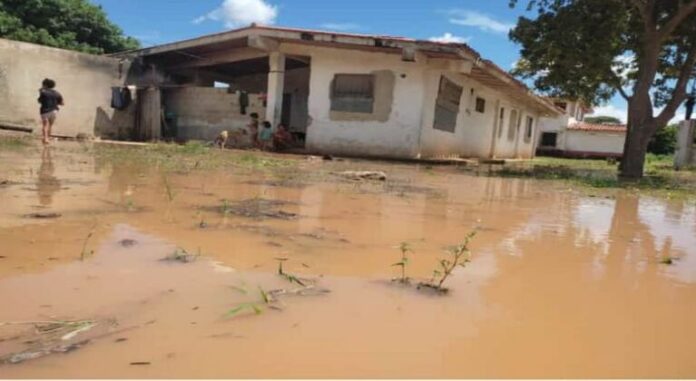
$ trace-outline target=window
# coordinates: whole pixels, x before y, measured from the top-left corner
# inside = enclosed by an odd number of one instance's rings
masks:
[[[554,105],[560,108],[565,111],[567,110],[567,103],[565,102],[554,102]]]
[[[513,109],[514,110],[511,110],[509,122],[507,139],[510,141],[514,141],[516,134],[517,129],[519,128],[519,124],[518,111]]]
[[[557,133],[545,132],[543,134],[542,132],[541,146],[546,147],[556,147],[557,141]]]
[[[476,99],[475,110],[480,113],[485,113],[485,99],[478,97]]]
[[[534,120],[532,117],[528,116],[526,119],[525,138],[524,137],[525,142],[530,142],[533,134],[533,126]]]
[[[497,134],[498,138],[501,138],[502,136],[502,132],[504,128],[504,124],[505,110],[502,106],[500,109],[498,124],[498,129]]]
[[[374,101],[374,76],[370,74],[336,74],[333,82],[331,98],[331,111],[338,111],[360,113],[372,113]]]
[[[455,132],[457,118],[459,110],[461,96],[464,89],[443,76],[440,80],[439,90],[436,102],[433,128],[450,132]]]

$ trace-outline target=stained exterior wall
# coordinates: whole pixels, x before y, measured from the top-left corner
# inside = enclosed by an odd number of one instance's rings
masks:
[[[453,156],[487,158],[491,157],[504,158],[528,158],[533,156],[534,147],[534,138],[527,140],[520,134],[524,134],[524,122],[527,116],[533,117],[534,121],[533,133],[535,135],[538,116],[536,112],[518,103],[501,93],[482,85],[465,75],[437,70],[426,70],[426,100],[424,104],[420,149],[423,156]],[[460,107],[454,132],[441,131],[433,128],[435,104],[440,78],[443,74],[450,80],[463,87],[462,96],[460,100]],[[523,121],[512,141],[508,140],[508,131],[510,112],[511,107],[522,113]],[[494,129],[497,129],[497,115],[500,107],[505,107],[505,115],[503,133],[499,139],[496,134],[494,143]],[[476,98],[481,98],[485,100],[485,106],[483,114],[475,110]]]
[[[246,128],[250,121],[249,114],[256,111],[260,116],[264,115],[265,109],[258,94],[249,94],[249,105],[245,115],[241,114],[241,109],[239,103],[239,96],[236,92],[230,93],[224,88],[202,87],[181,87],[163,90],[163,102],[166,114],[173,113],[175,120],[177,138],[185,140],[193,139],[198,140],[213,140],[222,130],[226,130],[230,133],[234,134]],[[237,143],[241,146],[250,144],[249,135],[244,135]]]
[[[111,87],[124,85],[130,66],[126,60],[122,62],[114,58],[84,54],[32,44],[0,39],[0,124],[33,128],[35,133],[40,132],[39,104],[37,103],[38,91],[44,78],[54,79],[57,83],[56,89],[63,95],[66,105],[60,111],[53,133],[59,136],[74,136],[80,133],[100,136],[126,134],[133,126],[133,109],[126,112],[116,112],[110,107],[111,99]]]
[[[684,167],[691,167],[696,166],[696,120],[691,120],[689,121],[683,121],[679,123],[677,138],[677,146],[674,158],[674,164],[675,168],[680,169]]]
[[[281,51],[311,57],[311,68],[308,105],[309,117],[306,146],[311,151],[343,155],[359,155],[406,158],[417,156],[424,88],[423,83],[424,68],[416,63],[403,62],[399,55],[287,44],[282,44]],[[356,114],[354,118],[331,118],[331,85],[335,74],[369,74],[377,71],[391,71],[394,77],[393,98],[388,118],[367,118],[363,115]]]
[[[590,154],[594,153],[601,154],[609,154],[610,156],[621,155],[623,151],[626,136],[625,133],[598,132],[594,132],[571,130],[566,130],[565,135],[565,143],[564,150],[570,154],[575,153],[579,154],[583,153]]]

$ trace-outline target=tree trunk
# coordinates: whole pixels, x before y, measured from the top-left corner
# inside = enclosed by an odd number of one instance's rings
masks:
[[[624,147],[624,151],[619,170],[619,177],[624,180],[635,180],[639,179],[643,176],[644,166],[647,148],[647,143],[643,143],[646,138],[642,130],[637,128],[633,128],[628,130]],[[650,140],[648,136],[646,140]]]
[[[643,177],[644,166],[647,149],[648,144],[655,130],[654,125],[655,121],[652,117],[652,110],[640,105],[635,102],[629,102],[629,109],[628,126],[623,154],[619,169],[619,177],[623,180],[637,180]]]

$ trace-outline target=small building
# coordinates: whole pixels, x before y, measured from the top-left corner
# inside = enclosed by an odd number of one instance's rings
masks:
[[[227,130],[239,146],[250,145],[249,136],[243,134],[252,112],[274,125],[285,124],[307,152],[337,155],[401,158],[457,157],[480,158],[530,158],[534,156],[540,118],[559,118],[563,113],[549,101],[534,94],[522,83],[465,44],[432,42],[399,37],[354,34],[252,25],[248,27],[181,41],[100,57],[101,65],[93,65],[91,57],[61,55],[60,62],[77,61],[86,64],[74,67],[82,71],[100,71],[105,79],[77,89],[72,85],[83,82],[73,70],[52,70],[50,65],[42,65],[37,75],[54,76],[67,99],[66,114],[75,113],[70,133],[79,132],[105,137],[147,140],[167,138],[179,140],[197,139],[212,140],[221,130]],[[34,65],[47,60],[35,59],[42,54],[59,55],[56,49],[31,47],[23,43],[0,44],[0,68],[6,65],[11,76],[23,79],[22,86],[34,86],[36,69],[23,69],[19,61]],[[117,86],[129,87],[133,102],[126,109],[112,111],[107,101]],[[34,92],[27,91],[28,96],[7,96],[14,103],[31,103],[31,107],[22,106],[22,110],[33,110],[35,103]],[[7,105],[6,115],[17,123],[37,118],[33,114],[20,117]],[[68,100],[79,95],[86,98],[79,115]],[[32,59],[22,60],[22,54],[32,50]],[[19,94],[18,89],[8,89],[6,94]]]
[[[549,99],[558,109],[563,111],[562,115],[551,118],[545,117],[541,119],[539,127],[540,131],[537,144],[537,154],[541,155],[584,158],[605,158],[612,157],[621,158],[623,151],[627,129],[625,125],[621,124],[589,123],[584,120],[586,114],[592,113],[592,109],[580,101],[574,101],[559,99]]]
[[[116,57],[140,60],[157,72],[158,81],[151,85],[161,93],[162,106],[175,125],[177,137],[210,139],[223,129],[242,128],[248,121],[246,105],[276,126],[281,122],[304,141],[306,151],[319,153],[402,158],[449,156],[489,158],[528,158],[534,155],[537,122],[542,116],[553,117],[561,114],[551,103],[531,93],[525,86],[465,44],[441,43],[396,37],[362,35],[253,25],[241,29],[119,54]]]

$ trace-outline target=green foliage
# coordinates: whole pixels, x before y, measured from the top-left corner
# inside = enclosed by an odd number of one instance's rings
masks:
[[[469,249],[469,243],[474,238],[478,230],[474,230],[465,237],[463,242],[455,246],[448,249],[449,258],[442,258],[439,262],[440,268],[435,270],[433,273],[433,277],[430,283],[420,284],[423,286],[432,288],[445,293],[447,289],[443,287],[444,282],[450,277],[454,269],[458,266],[465,267],[470,261],[471,253]]]
[[[392,264],[393,267],[401,267],[401,275],[398,281],[402,283],[409,283],[409,279],[406,275],[406,267],[409,261],[407,254],[410,253],[414,253],[409,243],[405,242],[401,242],[398,248],[401,253],[401,258],[399,262]]]
[[[522,45],[521,56],[512,73],[533,82],[537,89],[547,95],[582,100],[592,104],[598,104],[609,100],[617,93],[627,100],[630,117],[624,159],[619,169],[623,179],[636,179],[643,176],[645,147],[643,143],[667,124],[686,97],[686,86],[696,67],[696,0],[528,0],[528,10],[537,9],[537,19],[520,17],[516,26],[510,33],[511,40]],[[653,107],[663,107],[656,116],[653,112]],[[511,0],[512,7],[519,1]]]
[[[621,120],[617,118],[610,116],[595,116],[593,117],[585,117],[584,121],[588,123],[607,124],[622,124]]]
[[[669,155],[674,153],[676,149],[678,128],[676,125],[671,125],[659,130],[658,130],[652,138],[648,145],[647,152],[658,155]]]
[[[534,20],[521,16],[517,25],[510,33],[511,40],[522,45],[521,58],[512,73],[525,78],[532,79],[536,88],[548,95],[576,99],[583,99],[593,104],[608,101],[615,91],[611,84],[615,83],[615,77],[611,70],[616,58],[628,51],[623,35],[627,33],[632,20],[629,16],[634,16],[627,1],[619,0],[581,0],[577,1],[558,1],[562,6],[556,4],[547,6],[546,1],[530,3],[530,7],[539,6],[538,18]]]
[[[120,28],[108,20],[107,16],[100,6],[95,5],[87,0],[0,0],[0,37],[89,53],[99,54],[104,53],[109,53],[138,48],[140,43],[134,38],[125,36]]]

